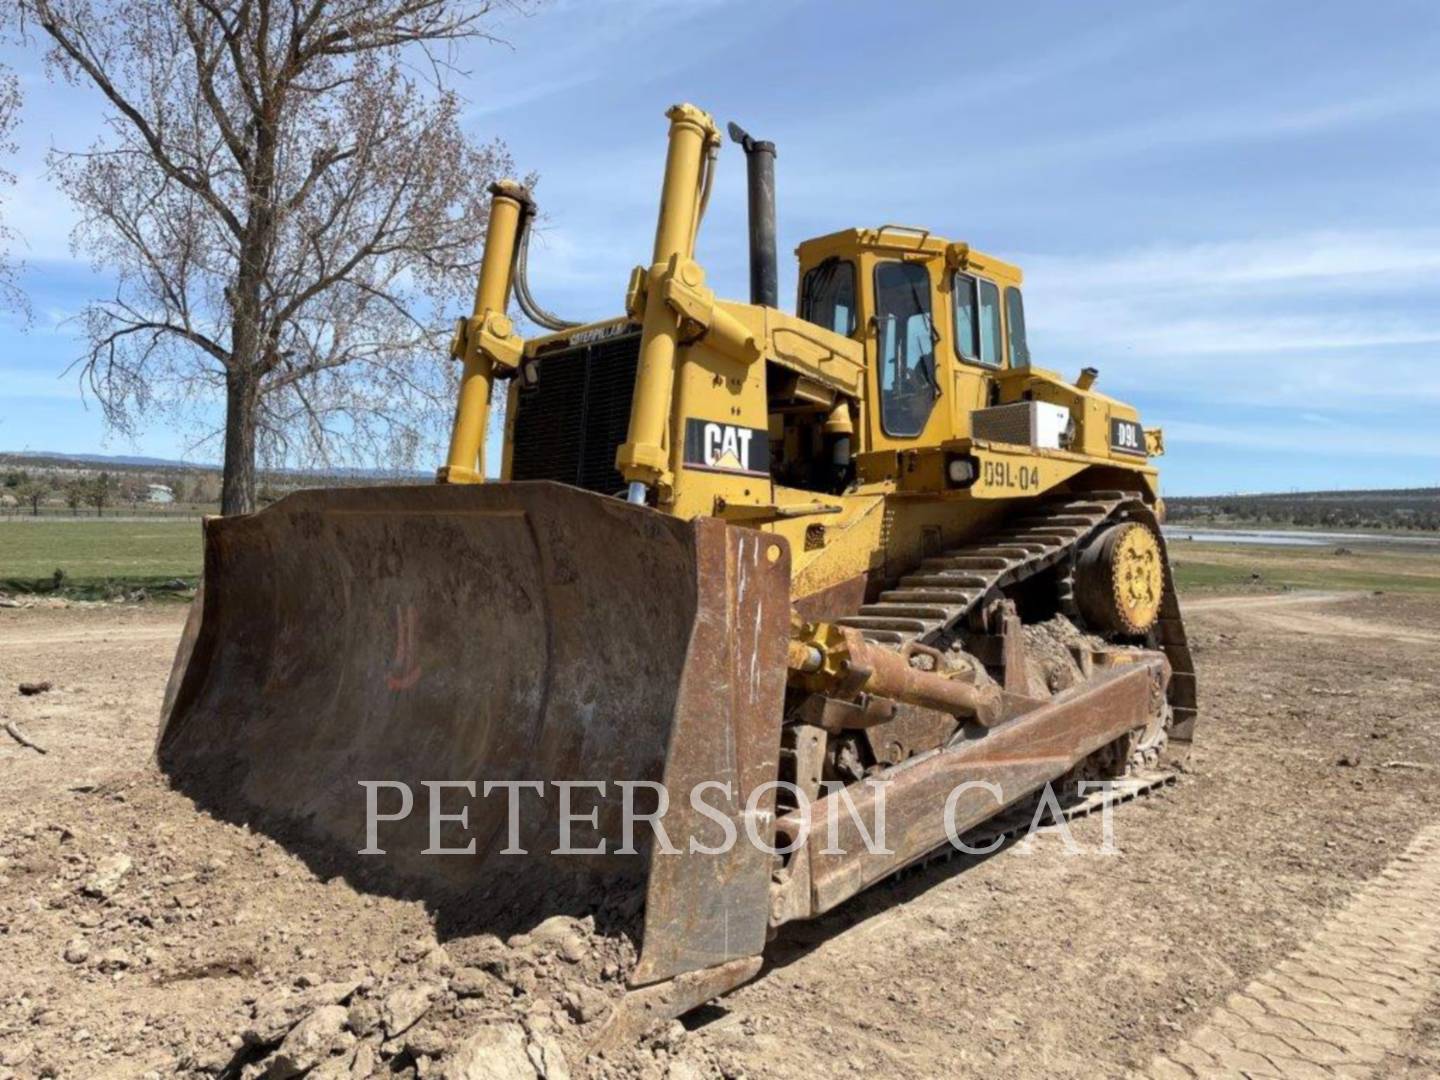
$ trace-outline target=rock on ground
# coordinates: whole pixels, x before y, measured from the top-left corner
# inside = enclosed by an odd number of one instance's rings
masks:
[[[346,1049],[346,1042],[353,1045],[355,1036],[343,1031],[349,1015],[347,1009],[339,1004],[324,1006],[313,1012],[293,1028],[284,1038],[269,1067],[268,1076],[274,1080],[285,1080],[303,1074],[331,1056],[334,1052]]]
[[[283,987],[257,1000],[252,1011],[252,1023],[240,1034],[245,1043],[257,1046],[271,1045],[280,1042],[301,1019],[312,1012],[325,1006],[343,1004],[358,988],[358,981],[335,981],[321,984],[298,991]]]
[[[133,860],[127,854],[117,853],[100,860],[94,871],[87,879],[82,887],[85,894],[96,898],[107,899],[114,895],[123,880],[133,867]]]
[[[442,1075],[442,1080],[537,1080],[539,1075],[527,1052],[527,1040],[523,1027],[514,1023],[484,1025],[460,1045],[447,1060]]]
[[[399,988],[388,995],[381,1005],[381,1016],[386,1035],[391,1038],[408,1030],[427,1012],[438,990],[435,985],[422,983]]]

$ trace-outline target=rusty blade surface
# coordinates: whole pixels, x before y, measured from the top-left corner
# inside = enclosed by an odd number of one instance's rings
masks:
[[[675,713],[665,771],[671,806],[673,852],[653,855],[647,894],[644,950],[632,980],[636,985],[657,981],[671,973],[724,964],[735,957],[737,941],[756,954],[763,948],[768,918],[774,820],[775,782],[779,771],[780,723],[787,674],[786,651],[789,634],[789,570],[787,548],[763,534],[710,520],[695,522],[700,600]],[[727,845],[727,827],[698,809],[689,796],[697,790],[706,805],[728,821],[736,840]]]
[[[300,492],[252,516],[206,523],[205,582],[175,661],[156,753],[162,767],[201,807],[288,839],[323,845],[361,869],[437,897],[500,892],[532,901],[564,886],[649,887],[638,982],[655,981],[761,952],[765,935],[768,858],[743,842],[724,857],[690,854],[689,838],[720,826],[690,809],[690,787],[710,779],[734,794],[705,800],[741,829],[750,792],[775,776],[783,695],[789,564],[785,544],[708,519],[691,523],[560,485],[527,484],[365,488]],[[671,794],[666,833],[684,855],[652,857],[643,821],[630,854],[621,854],[623,799],[617,781],[663,782]],[[399,781],[414,794],[414,811],[404,820],[377,824],[379,855],[366,855],[366,792],[360,781]],[[476,847],[472,855],[424,854],[434,846],[427,781],[475,781],[476,796],[455,787],[438,793],[443,813],[468,816],[436,825],[440,848]],[[570,854],[558,854],[564,821],[556,780],[604,783],[571,790]],[[485,781],[538,781],[543,791],[517,789],[514,819],[507,789],[483,794]],[[376,805],[382,814],[399,809],[400,790],[382,789]]]

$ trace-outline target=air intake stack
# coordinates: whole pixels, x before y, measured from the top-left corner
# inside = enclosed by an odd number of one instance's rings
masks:
[[[776,210],[774,176],[775,146],[772,142],[756,140],[732,121],[728,126],[729,135],[746,152],[749,229],[751,303],[778,308],[778,272],[776,238]]]

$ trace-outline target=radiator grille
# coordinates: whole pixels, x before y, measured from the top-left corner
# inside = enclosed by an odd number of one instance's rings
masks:
[[[977,439],[1001,443],[1028,446],[1034,445],[1035,437],[1032,403],[1026,402],[971,411],[972,436]]]
[[[545,354],[537,360],[537,385],[520,391],[513,430],[512,473],[513,480],[553,480],[607,495],[624,489],[624,480],[614,466],[616,451],[626,437],[641,335],[637,332]]]

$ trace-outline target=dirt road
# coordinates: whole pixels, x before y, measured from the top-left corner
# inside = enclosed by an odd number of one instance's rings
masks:
[[[648,1042],[637,1057],[569,1066],[569,1074],[694,1077],[1190,1075],[1404,1075],[1440,1075],[1440,748],[1440,604],[1420,596],[1321,595],[1206,599],[1188,609],[1201,677],[1203,725],[1191,771],[1163,794],[1115,812],[1115,854],[1101,854],[1103,821],[1090,818],[1073,827],[1074,855],[1056,833],[1037,836],[976,864],[938,863],[872,890],[822,921],[786,928],[759,980]],[[531,1032],[565,1034],[586,1017],[586,1001],[531,1001],[535,980],[511,976],[473,994],[453,991],[460,973],[479,970],[487,943],[460,927],[437,928],[421,904],[361,892],[255,833],[202,816],[147,768],[157,710],[183,610],[137,606],[0,612],[0,713],[50,752],[42,755],[0,736],[0,1078],[211,1075],[231,1062],[258,1007],[285,986],[314,994],[350,975],[376,986],[429,973],[450,979],[447,1024],[520,1009]],[[441,1028],[411,1056],[410,1075],[461,1075]],[[20,698],[16,682],[50,680],[50,693]],[[565,1071],[549,1058],[536,1068],[554,1080]]]

